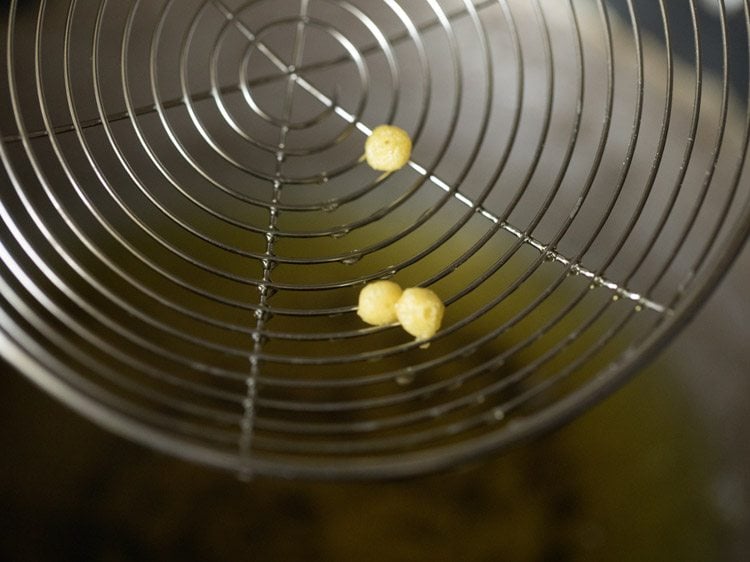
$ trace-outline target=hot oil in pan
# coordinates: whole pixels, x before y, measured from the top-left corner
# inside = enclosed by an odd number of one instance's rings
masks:
[[[681,392],[682,386],[666,365],[658,365],[572,425],[539,441],[517,448],[502,458],[451,473],[393,483],[333,484],[259,478],[248,484],[238,484],[234,479],[133,445],[103,431],[37,392],[20,377],[1,377],[0,418],[7,431],[0,432],[0,446],[14,452],[14,463],[0,463],[0,494],[8,499],[5,512],[15,515],[0,535],[13,532],[13,540],[0,540],[0,547],[5,559],[59,560],[89,556],[93,559],[151,557],[171,558],[179,553],[198,552],[203,560],[223,560],[251,552],[256,559],[308,559],[312,554],[327,560],[431,559],[452,561],[457,548],[464,560],[676,560],[701,562],[722,559],[729,530],[718,518],[708,498],[719,470],[707,431]],[[80,490],[97,490],[81,496]]]

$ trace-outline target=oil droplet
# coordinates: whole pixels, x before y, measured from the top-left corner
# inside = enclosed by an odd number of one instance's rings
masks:
[[[612,297],[612,301],[616,302],[620,300],[620,295],[618,294],[614,294]]]
[[[254,313],[255,318],[259,321],[268,322],[273,316],[273,315],[270,311],[261,309],[257,309]]]
[[[362,259],[362,255],[357,255],[348,257],[341,260],[341,263],[347,265],[353,265],[357,263]]]
[[[286,160],[286,156],[284,152],[282,151],[277,151],[276,156],[276,161],[280,163],[285,161]]]
[[[257,344],[265,344],[268,340],[268,338],[262,334],[258,332],[254,332],[252,335],[252,340]]]
[[[339,239],[344,237],[350,233],[350,229],[344,229],[333,232],[330,236],[335,239]]]
[[[323,212],[329,212],[329,213],[334,211],[339,208],[339,203],[336,201],[328,201],[323,203],[322,208]]]
[[[325,174],[321,174],[318,179],[318,182],[322,184],[324,184],[328,183],[329,179],[329,177]]]
[[[414,379],[415,378],[413,374],[402,374],[404,375],[400,375],[395,378],[395,382],[400,386],[406,386],[412,383],[413,383]]]
[[[502,421],[505,417],[505,413],[503,409],[499,407],[495,408],[492,412],[492,416],[494,420],[498,421]]]
[[[637,312],[642,312],[643,310],[643,305],[639,304],[638,304],[634,307],[634,311]]]

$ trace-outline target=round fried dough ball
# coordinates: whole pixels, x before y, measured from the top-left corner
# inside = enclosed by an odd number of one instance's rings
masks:
[[[397,320],[395,309],[395,304],[402,295],[402,290],[400,286],[392,281],[381,280],[367,284],[360,292],[357,313],[362,320],[367,323],[372,325],[379,326],[395,323]]]
[[[441,325],[445,309],[443,303],[433,290],[425,288],[409,288],[404,290],[400,298],[395,305],[396,316],[403,328],[418,340],[428,339],[436,333]]]
[[[392,172],[402,168],[410,159],[412,147],[412,142],[407,132],[398,127],[390,125],[380,125],[374,129],[365,143],[365,155],[368,165],[377,171]]]

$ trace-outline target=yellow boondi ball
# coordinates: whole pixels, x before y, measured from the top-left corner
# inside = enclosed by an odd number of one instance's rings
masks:
[[[443,303],[433,290],[423,288],[409,288],[404,290],[400,298],[395,305],[396,316],[404,329],[419,340],[427,339],[433,336],[440,328],[443,318],[445,307]]]
[[[367,284],[360,292],[357,313],[362,320],[367,323],[372,325],[379,326],[395,323],[397,319],[395,309],[395,304],[402,295],[402,290],[399,285],[391,281],[382,280]]]
[[[382,125],[375,128],[365,143],[365,155],[368,165],[378,171],[391,172],[402,168],[410,159],[412,147],[412,143],[408,133],[399,127],[388,125]]]

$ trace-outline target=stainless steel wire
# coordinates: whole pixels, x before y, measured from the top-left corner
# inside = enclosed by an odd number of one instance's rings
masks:
[[[728,268],[750,230],[750,197],[745,168],[750,127],[747,84],[750,5],[731,20],[721,0],[711,16],[697,2],[452,0],[410,2],[349,0],[13,1],[3,10],[0,132],[4,174],[0,186],[0,353],[19,370],[74,408],[111,429],[170,453],[251,476],[393,477],[439,469],[501,449],[561,424],[615,389],[666,343],[697,309]],[[434,288],[447,304],[446,323],[425,350],[396,327],[366,328],[353,313],[362,284],[381,277]],[[365,138],[379,123],[396,123],[411,132],[415,149],[408,166],[392,175],[372,172],[361,159]]]

